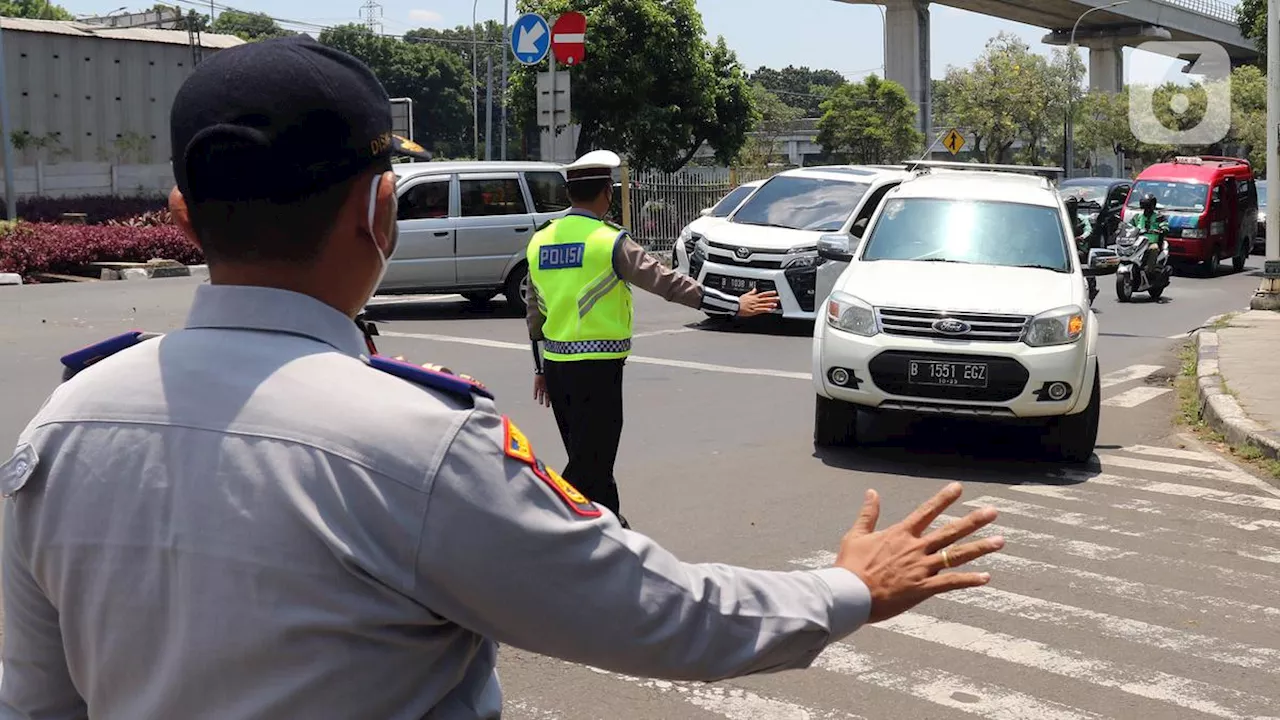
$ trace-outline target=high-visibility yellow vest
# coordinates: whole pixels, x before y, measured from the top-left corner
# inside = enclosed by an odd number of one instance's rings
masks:
[[[581,215],[571,214],[551,222],[535,233],[526,251],[530,280],[536,291],[541,311],[545,319],[543,327],[543,355],[547,360],[564,361],[627,358],[631,348],[633,310],[630,286],[616,274],[613,264],[615,243],[622,229],[605,222]]]

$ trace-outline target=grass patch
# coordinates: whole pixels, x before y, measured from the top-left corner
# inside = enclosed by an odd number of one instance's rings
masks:
[[[1226,313],[1207,326],[1208,330],[1217,331],[1229,326],[1232,319],[1241,313],[1237,311],[1234,312]]]
[[[1198,392],[1197,371],[1198,352],[1197,343],[1193,340],[1182,345],[1177,352],[1180,367],[1180,371],[1175,383],[1177,398],[1177,422],[1192,431],[1202,442],[1230,455],[1234,459],[1276,479],[1280,479],[1280,460],[1269,458],[1257,447],[1246,444],[1239,445],[1229,443],[1225,436],[1209,427],[1201,416]],[[1221,323],[1215,322],[1213,328],[1225,326],[1228,318]],[[1226,392],[1236,397],[1231,391]]]

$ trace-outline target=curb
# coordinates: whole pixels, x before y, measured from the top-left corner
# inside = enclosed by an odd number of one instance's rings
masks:
[[[1197,351],[1196,373],[1198,404],[1201,418],[1209,427],[1223,435],[1231,445],[1253,446],[1269,459],[1280,459],[1280,433],[1271,430],[1250,418],[1233,396],[1228,392],[1219,369],[1218,349],[1219,341],[1218,334],[1206,328],[1226,316],[1220,315],[1206,321],[1205,326],[1195,332]]]
[[[193,277],[208,280],[209,274],[207,265],[181,265],[176,263],[172,265],[162,264],[145,265],[118,270],[108,269],[103,269],[98,280],[103,281],[115,281],[124,280],[128,281],[178,277]],[[18,273],[0,273],[0,286],[22,286],[26,284]],[[95,278],[85,278],[91,281]]]

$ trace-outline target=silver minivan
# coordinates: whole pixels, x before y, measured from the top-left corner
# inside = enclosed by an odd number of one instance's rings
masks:
[[[501,292],[514,312],[525,313],[528,279],[525,250],[535,230],[546,221],[564,215],[570,206],[562,165],[538,162],[464,161],[448,162],[397,163],[393,166],[397,176],[399,242],[377,294],[460,294],[474,302],[485,302]]]

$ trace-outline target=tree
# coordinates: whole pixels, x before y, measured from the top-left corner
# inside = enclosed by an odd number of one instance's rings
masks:
[[[915,126],[917,106],[911,102],[904,87],[900,84],[871,75],[860,83],[845,84],[835,89],[822,104],[823,115],[818,122],[818,141],[827,153],[861,164],[881,164],[901,161],[920,152],[924,138]]]
[[[752,103],[758,119],[754,130],[748,139],[740,158],[744,164],[755,167],[766,167],[773,162],[779,140],[785,134],[791,131],[795,122],[803,116],[801,109],[789,105],[758,82],[751,85]]]
[[[729,164],[740,152],[753,119],[750,90],[741,65],[722,39],[711,45],[704,38],[704,26],[693,0],[520,0],[518,9],[551,18],[571,9],[583,12],[588,18],[586,61],[571,69],[572,119],[581,126],[576,151],[579,155],[602,146],[626,155],[634,168],[675,171],[686,164],[705,141],[714,151],[717,162]],[[536,127],[536,70],[520,66],[513,77],[514,102],[526,127]]]
[[[474,128],[466,131],[469,138],[474,130],[478,136],[480,153],[483,158],[486,115],[488,111],[485,102],[487,91],[487,62],[492,60],[494,72],[494,93],[491,100],[494,123],[494,142],[499,144],[501,135],[501,113],[503,94],[501,83],[501,69],[504,53],[508,52],[504,39],[504,29],[501,23],[493,20],[476,23],[474,40],[476,51],[475,75],[466,88],[468,107],[472,107],[472,82],[474,82],[475,100],[473,118]],[[473,28],[466,26],[458,26],[452,29],[418,28],[404,34],[405,41],[431,45],[456,56],[471,77],[472,66]],[[518,146],[518,137],[509,133],[509,143]],[[508,57],[509,74],[513,69],[514,60]],[[500,152],[494,152],[493,157],[500,157]]]
[[[295,32],[283,29],[268,15],[264,13],[250,13],[228,9],[219,14],[210,27],[208,31],[218,34],[234,35],[246,41],[251,41],[295,35]]]
[[[405,42],[399,39],[374,34],[366,27],[354,23],[324,30],[318,38],[321,43],[348,53],[360,59],[370,67],[392,97],[410,97],[413,101],[415,140],[442,156],[454,158],[470,147],[470,97],[466,90],[470,75],[456,55],[429,44]]]
[[[1258,51],[1263,56],[1264,62],[1267,51],[1268,40],[1267,31],[1267,0],[1242,0],[1237,7],[1237,22],[1244,37],[1253,40]]]
[[[46,0],[0,0],[0,16],[30,19],[53,20],[74,20],[74,15],[62,7]]]
[[[1234,70],[1231,77],[1232,113],[1232,129],[1229,139],[1242,146],[1256,173],[1264,173],[1267,165],[1266,141],[1267,109],[1266,105],[1267,77],[1258,67],[1246,65]]]
[[[837,88],[847,83],[846,79],[839,73],[833,70],[821,69],[815,70],[805,67],[788,66],[780,70],[761,66],[748,78],[752,83],[759,84],[776,95],[785,103],[800,110],[801,117],[816,118],[821,116],[821,103]]]

